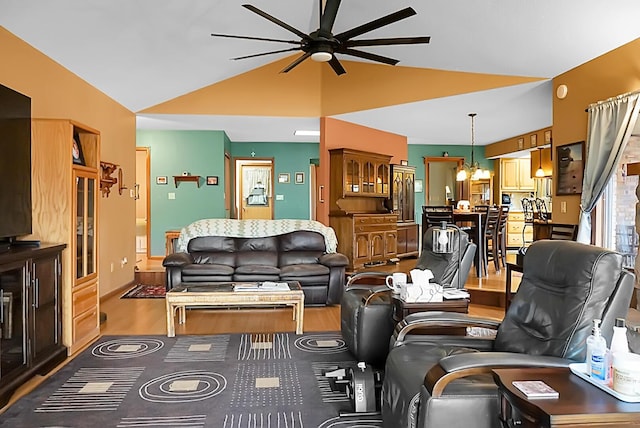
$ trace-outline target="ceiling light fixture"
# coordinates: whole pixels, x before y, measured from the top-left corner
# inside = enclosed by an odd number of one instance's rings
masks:
[[[320,136],[320,131],[318,130],[295,130],[294,133],[295,136]]]
[[[486,179],[490,178],[490,171],[482,169],[477,161],[474,160],[475,131],[475,117],[478,113],[469,113],[468,115],[471,119],[471,158],[470,163],[464,163],[457,173],[456,178],[457,181],[464,181],[468,178],[475,180]]]
[[[536,178],[544,178],[545,176],[545,172],[543,168],[542,167],[541,161],[542,159],[542,148],[540,148],[539,150],[538,148],[539,164],[539,168],[536,170],[535,175]]]
[[[315,52],[311,54],[311,59],[317,62],[326,62],[330,61],[333,57],[333,56],[330,52],[318,51],[320,52]]]

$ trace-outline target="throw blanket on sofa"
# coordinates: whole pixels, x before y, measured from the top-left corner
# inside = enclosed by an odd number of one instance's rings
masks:
[[[188,243],[192,238],[204,236],[214,236],[245,237],[250,238],[259,237],[274,236],[296,231],[303,230],[317,232],[324,236],[326,251],[328,253],[335,253],[337,250],[337,239],[334,230],[316,221],[287,219],[275,220],[253,219],[246,220],[226,219],[203,219],[192,223],[181,230],[177,244],[177,252],[186,252]]]

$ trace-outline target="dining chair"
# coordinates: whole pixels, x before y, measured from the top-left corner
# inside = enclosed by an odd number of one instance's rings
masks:
[[[497,207],[490,207],[487,214],[483,231],[484,237],[483,241],[484,249],[484,261],[483,261],[485,269],[487,269],[489,261],[493,261],[496,272],[500,272],[499,239],[498,234],[500,226],[501,210]]]
[[[443,221],[449,224],[454,224],[453,211],[453,205],[444,205],[442,206],[422,206],[422,226],[425,231],[432,226],[440,226]]]
[[[498,239],[499,257],[503,267],[506,267],[507,238],[507,224],[510,207],[509,205],[500,205],[499,207],[501,215],[498,230]]]
[[[533,199],[525,197],[521,199],[521,204],[523,209],[524,219],[524,223],[522,231],[522,247],[520,248],[524,248],[532,241],[526,241],[525,234],[526,228],[530,225],[533,229],[534,213],[534,204]]]
[[[551,226],[550,236],[549,239],[556,240],[570,240],[575,241],[577,236],[578,226],[571,224],[566,224],[552,223]]]

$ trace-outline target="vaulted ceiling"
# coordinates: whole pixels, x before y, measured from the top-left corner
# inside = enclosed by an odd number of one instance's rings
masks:
[[[319,129],[319,116],[327,116],[407,136],[410,143],[433,144],[469,144],[469,112],[476,112],[476,143],[481,145],[551,126],[552,78],[639,37],[640,2],[636,0],[535,0],[399,0],[342,0],[334,26],[334,34],[410,6],[418,14],[363,35],[358,39],[391,37],[432,36],[429,44],[369,47],[360,49],[399,60],[396,67],[347,56],[338,56],[347,73],[337,77],[328,64],[306,61],[286,74],[279,72],[300,55],[289,52],[237,60],[231,58],[291,47],[275,42],[210,37],[215,33],[293,40],[299,37],[231,0],[1,0],[0,5],[0,24],[137,114],[139,129],[223,129],[233,141],[314,141],[318,139],[293,137],[293,129]],[[248,0],[254,6],[306,33],[317,30],[319,18],[318,0]]]

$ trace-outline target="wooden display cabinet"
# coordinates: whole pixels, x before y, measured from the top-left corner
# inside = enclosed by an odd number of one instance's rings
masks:
[[[0,255],[0,360],[2,361],[0,373],[0,407],[5,406],[15,390],[36,374],[43,375],[64,360],[67,356],[67,351],[62,342],[61,255],[64,245],[43,245],[39,247],[16,247]]]
[[[418,226],[415,222],[415,167],[395,164],[391,165],[392,180],[391,185],[391,193],[389,201],[389,208],[398,215],[397,232],[397,257],[404,257],[417,256],[419,253],[419,237]]]
[[[97,258],[98,244],[98,196],[100,192],[100,132],[73,120],[59,119],[33,119],[32,124],[32,150],[33,238],[46,242],[64,242],[69,244],[62,254],[63,339],[70,356],[98,337],[100,331],[98,282],[99,278]],[[78,164],[71,159],[75,135],[75,141],[80,143],[83,162]]]
[[[350,269],[362,268],[365,264],[383,263],[397,256],[397,215],[387,208],[386,203],[391,191],[390,170],[390,156],[343,148],[330,150],[330,169],[331,173],[329,194],[330,226],[335,230],[338,241],[338,251],[346,255],[350,261]]]

